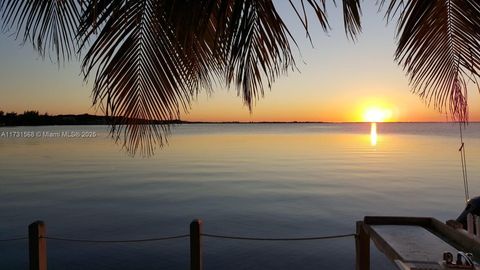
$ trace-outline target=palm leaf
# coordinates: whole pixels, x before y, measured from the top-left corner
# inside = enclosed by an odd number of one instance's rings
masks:
[[[96,66],[97,70],[93,92],[95,105],[106,100],[106,113],[111,115],[115,120],[112,130],[119,140],[122,136],[124,140],[123,144],[133,155],[138,149],[144,155],[151,155],[155,144],[163,145],[165,137],[168,133],[168,125],[163,124],[155,125],[146,125],[153,120],[162,122],[179,119],[179,108],[188,108],[192,94],[186,70],[187,64],[183,61],[172,30],[168,23],[164,20],[165,16],[162,12],[161,1],[149,0],[141,1],[100,1],[89,6],[86,11],[97,13],[97,17],[86,14],[83,27],[80,32],[86,40],[95,33],[88,26],[100,29],[97,36],[85,56],[82,66],[87,77]]]
[[[293,0],[289,0],[290,5],[301,22],[306,32],[307,37],[310,38],[308,18],[306,9],[312,8],[316,15],[317,19],[321,26],[324,31],[328,31],[330,27],[328,19],[325,0],[306,0],[294,1],[296,2],[300,2],[301,9],[297,7]],[[355,39],[357,35],[361,32],[361,5],[360,0],[343,0],[342,3],[343,13],[343,17],[345,32],[350,38]],[[337,4],[335,0],[333,0],[333,4],[336,6]]]
[[[399,16],[397,35],[399,36],[398,45],[395,55],[397,60],[404,68],[409,76],[413,91],[440,110],[448,109],[455,120],[464,121],[468,120],[467,85],[468,81],[475,81],[479,74],[480,62],[480,8],[480,2],[473,0],[454,0],[406,1],[392,0],[388,6],[387,11],[387,17]]]
[[[355,39],[357,35],[361,32],[362,28],[361,27],[361,5],[359,0],[343,0],[343,7],[344,25],[346,34],[353,39]]]
[[[294,67],[293,57],[291,52],[290,43],[293,39],[287,28],[278,14],[271,0],[201,0],[193,2],[177,0],[170,4],[172,8],[167,17],[173,18],[171,22],[176,32],[188,62],[196,68],[192,74],[200,74],[196,78],[204,84],[209,85],[213,82],[223,82],[227,88],[234,84],[245,103],[251,110],[254,101],[263,95],[264,83],[271,86],[276,77],[285,72],[290,67]]]
[[[80,19],[80,13],[81,5],[78,1],[72,0],[32,0],[28,1],[10,0],[0,0],[0,14],[3,22],[2,29],[5,31],[15,31],[17,39],[19,36],[24,43],[28,40],[43,58],[53,52],[55,59],[59,64],[62,60],[68,59],[76,53],[76,34]]]
[[[117,121],[114,128],[116,136],[125,135],[124,145],[132,152],[140,145],[143,153],[150,153],[151,149],[146,148],[152,140],[148,132],[140,132],[135,129],[147,129],[141,125],[150,120],[167,121],[178,118],[181,110],[188,111],[191,98],[201,89],[208,89],[216,82],[224,82],[227,86],[233,83],[238,87],[239,93],[250,108],[254,99],[263,94],[263,79],[271,84],[276,76],[285,71],[293,62],[287,30],[270,1],[199,1],[202,7],[209,7],[202,12],[197,12],[189,1],[173,1],[146,0],[142,1],[98,1],[87,7],[79,33],[86,47],[87,40],[95,38],[86,54],[82,66],[87,77],[96,69],[94,88],[94,104],[105,103],[106,112],[113,116]],[[169,129],[161,124],[162,129],[153,133],[159,135],[156,141],[162,143]],[[179,17],[192,19],[178,20]],[[142,148],[142,140],[146,143]]]
[[[286,72],[290,67],[294,67],[294,60],[291,51],[289,39],[290,37],[289,32],[275,9],[271,1],[256,1],[237,1],[232,8],[232,14],[226,31],[228,39],[226,45],[229,50],[227,62],[227,85],[235,84],[246,105],[251,109],[253,101],[264,94],[263,80],[265,80],[269,88],[277,77]]]

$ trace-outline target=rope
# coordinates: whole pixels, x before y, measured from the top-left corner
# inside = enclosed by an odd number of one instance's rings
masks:
[[[222,235],[210,234],[202,233],[201,235],[206,237],[215,238],[237,240],[264,241],[300,241],[321,240],[342,238],[351,237],[356,237],[356,234],[345,234],[322,236],[307,237],[289,238],[268,238],[254,237],[234,236]],[[67,238],[57,237],[49,237],[51,236],[40,237],[40,239],[45,239],[57,241],[71,242],[90,243],[128,243],[147,242],[162,241],[166,240],[187,238],[190,237],[190,234],[185,234],[181,235],[171,236],[155,238],[137,239],[117,240],[104,240],[82,239]],[[29,237],[18,237],[20,238],[0,239],[0,242],[16,241],[21,240],[25,240]]]
[[[93,243],[126,243],[147,242],[162,241],[166,240],[177,239],[186,238],[190,236],[189,234],[184,234],[182,235],[171,236],[165,237],[154,238],[140,239],[116,240],[102,240],[80,239],[64,238],[56,237],[40,237],[42,238],[50,240],[69,242]]]
[[[242,240],[263,241],[298,241],[319,240],[333,239],[340,238],[353,237],[357,235],[355,234],[344,234],[336,235],[322,236],[310,237],[288,238],[264,238],[252,237],[230,236],[223,235],[207,234],[200,234],[203,236],[213,238],[229,239],[234,240]]]
[[[16,241],[25,240],[29,238],[27,237],[17,237],[17,238],[1,239],[0,238],[0,242],[9,242]]]
[[[461,156],[462,172],[464,184],[465,200],[467,203],[469,199],[469,192],[467,172],[466,156],[465,151],[465,144],[463,140],[462,124],[461,123],[459,124],[460,130],[460,139],[461,145],[459,149],[460,154]]]

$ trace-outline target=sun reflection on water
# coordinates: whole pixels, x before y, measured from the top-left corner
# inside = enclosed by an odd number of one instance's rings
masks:
[[[377,144],[377,126],[375,122],[372,122],[371,125],[370,138],[371,144],[372,146],[376,146]]]

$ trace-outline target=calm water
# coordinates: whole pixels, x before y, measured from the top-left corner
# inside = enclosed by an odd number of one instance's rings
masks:
[[[187,233],[191,219],[203,218],[205,233],[268,237],[295,237],[353,233],[355,221],[366,215],[399,215],[432,216],[443,220],[456,217],[463,208],[464,197],[460,163],[458,126],[451,124],[377,124],[377,139],[371,137],[370,124],[238,124],[176,125],[168,146],[149,159],[129,157],[107,137],[106,127],[44,127],[0,128],[0,132],[11,131],[96,131],[97,138],[0,138],[0,239],[25,235],[28,224],[37,219],[45,220],[49,236],[97,239],[118,239],[145,238]],[[205,239],[205,269],[354,269],[354,239],[344,239],[304,242],[257,242]],[[49,269],[188,269],[188,239],[162,242],[126,244],[89,244],[48,241]],[[469,124],[465,136],[471,195],[480,194],[480,124]],[[27,269],[26,241],[12,243],[0,243],[0,269]],[[390,269],[391,265],[380,253],[373,252],[374,269]]]

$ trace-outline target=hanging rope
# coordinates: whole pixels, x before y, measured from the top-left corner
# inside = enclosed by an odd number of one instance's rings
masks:
[[[255,237],[233,236],[210,234],[201,233],[201,235],[206,237],[215,238],[235,240],[242,240],[265,241],[301,241],[322,240],[353,237],[357,237],[355,233],[350,234],[328,235],[322,236],[282,238],[271,238]],[[162,241],[166,240],[187,238],[191,236],[188,234],[181,235],[171,236],[155,238],[137,239],[115,240],[108,240],[86,239],[80,239],[57,237],[51,237],[45,236],[40,238],[51,240],[69,242],[92,243],[126,243],[149,242]],[[6,242],[24,240],[28,239],[28,237],[17,237],[19,238],[0,239],[0,242]]]
[[[10,242],[24,240],[28,239],[28,237],[14,237],[16,238],[0,239],[0,242]]]
[[[317,236],[309,237],[287,238],[270,238],[254,237],[232,236],[209,234],[207,234],[203,233],[202,236],[213,238],[217,238],[235,240],[242,240],[263,241],[301,241],[320,240],[333,239],[350,237],[354,237],[357,235],[355,234],[343,234],[337,235]]]
[[[85,239],[75,239],[71,238],[51,237],[42,237],[42,238],[50,240],[62,241],[67,242],[71,242],[92,243],[127,243],[148,242],[162,241],[166,240],[177,239],[186,238],[190,236],[188,234],[184,234],[182,235],[171,236],[155,238],[139,239],[116,240],[107,240]]]
[[[461,145],[459,149],[459,150],[461,157],[462,171],[464,184],[465,200],[467,203],[469,199],[469,192],[467,172],[467,168],[465,150],[465,145],[463,139],[462,123],[460,122],[459,121],[460,135],[460,139]]]

